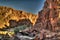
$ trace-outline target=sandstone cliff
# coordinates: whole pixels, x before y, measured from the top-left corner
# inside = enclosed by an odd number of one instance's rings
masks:
[[[46,0],[45,4],[44,2],[44,7],[43,8],[38,14],[37,23],[36,21],[35,27],[38,26],[36,27],[40,27],[44,29],[48,29],[52,31],[58,30],[60,27],[60,22],[57,21],[60,21],[60,12],[59,14],[60,11],[56,11],[58,10],[58,6],[57,8],[58,4],[57,5],[58,1],[56,0]],[[59,24],[59,25],[58,26],[58,24]]]
[[[31,13],[28,13],[24,11],[16,10],[8,7],[0,6],[0,27],[1,29],[6,27],[5,26],[5,25],[9,26],[9,20],[16,20],[17,22],[22,19],[29,19],[33,25],[35,24],[37,17],[38,16]]]

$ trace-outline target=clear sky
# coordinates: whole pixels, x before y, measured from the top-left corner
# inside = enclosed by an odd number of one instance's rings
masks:
[[[42,9],[44,4],[45,0],[0,0],[0,6],[6,6],[14,8],[18,10],[23,10],[27,12],[30,12],[36,14]]]

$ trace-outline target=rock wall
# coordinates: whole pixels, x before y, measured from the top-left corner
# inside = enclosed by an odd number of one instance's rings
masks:
[[[57,28],[60,28],[60,26],[59,26],[58,25],[58,20],[60,20],[59,16],[60,16],[57,10],[58,10],[57,6],[58,6],[57,2],[59,1],[56,0],[46,0],[44,4],[44,5],[43,9],[38,13],[37,23],[36,21],[35,28],[37,26],[38,27],[42,27],[40,28],[47,29],[53,31],[57,30]],[[59,24],[60,25],[60,22]]]

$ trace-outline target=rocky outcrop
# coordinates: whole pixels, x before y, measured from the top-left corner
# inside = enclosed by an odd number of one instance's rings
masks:
[[[24,19],[28,19],[32,22],[30,23],[34,23],[32,24],[34,25],[37,18],[37,15],[31,14],[33,13],[28,13],[24,11],[16,10],[8,7],[0,6],[0,29],[2,29],[6,27],[5,25],[9,26],[10,25],[9,22],[10,20],[14,20],[18,21]]]
[[[44,29],[47,29],[53,31],[58,30],[55,28],[60,28],[60,26],[58,26],[58,21],[60,18],[59,19],[59,14],[57,10],[58,10],[57,7],[57,0],[48,0],[50,1],[46,0],[45,4],[44,2],[44,7],[43,8],[38,14],[38,16],[37,21],[35,26],[40,27]],[[54,6],[54,4],[55,4],[55,5]]]
[[[39,34],[38,35],[36,34],[37,35],[35,40],[60,40],[60,6],[57,4],[60,4],[59,2],[60,2],[59,0],[46,0],[44,4],[44,6],[42,10],[38,13],[38,17],[36,22],[32,30],[36,30]],[[36,32],[35,31],[35,33],[36,33]]]

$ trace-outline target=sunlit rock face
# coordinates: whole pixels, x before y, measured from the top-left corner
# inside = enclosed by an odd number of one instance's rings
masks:
[[[58,21],[60,21],[60,9],[59,11],[60,6],[58,5],[60,1],[56,0],[46,0],[44,4],[44,5],[43,9],[38,13],[37,23],[36,21],[35,28],[37,25],[38,29],[40,27],[44,29],[48,29],[52,31],[58,30],[60,27],[59,25],[58,27]],[[60,23],[59,24],[60,26]]]
[[[38,16],[31,13],[28,13],[24,11],[16,10],[8,7],[0,6],[0,27],[1,29],[6,27],[5,26],[5,25],[9,26],[10,24],[9,25],[9,20],[14,20],[18,21],[22,19],[29,19],[33,25],[35,24],[37,17]]]

